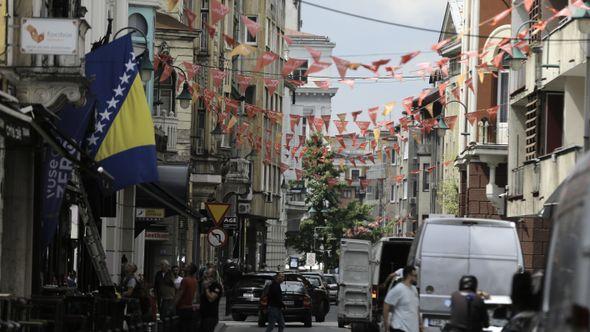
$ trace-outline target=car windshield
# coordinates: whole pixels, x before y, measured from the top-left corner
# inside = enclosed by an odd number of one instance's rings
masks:
[[[318,277],[314,277],[308,276],[307,278],[312,285],[315,286],[321,286],[321,283],[319,278]]]
[[[333,276],[324,276],[323,278],[326,283],[329,284],[336,284],[337,282],[335,277]]]
[[[251,287],[256,288],[263,288],[267,282],[270,282],[270,280],[266,278],[258,277],[246,277],[248,278],[243,278],[238,282],[237,287],[240,288],[247,288]]]
[[[281,284],[281,290],[286,293],[304,293],[304,287],[303,283],[299,282],[290,281],[286,281],[282,283]]]

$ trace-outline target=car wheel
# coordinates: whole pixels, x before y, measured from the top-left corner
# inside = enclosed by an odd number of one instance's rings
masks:
[[[260,327],[264,327],[266,324],[266,318],[263,313],[259,311],[258,318],[258,326]]]
[[[312,317],[311,313],[307,315],[304,320],[304,326],[307,327],[312,327]]]
[[[233,312],[231,315],[233,320],[236,321],[245,321],[247,317],[246,315]]]
[[[338,326],[339,328],[343,328],[345,327],[345,323],[342,319],[338,319]]]
[[[362,323],[352,323],[351,326],[351,332],[365,332],[367,331],[367,327],[366,324]]]

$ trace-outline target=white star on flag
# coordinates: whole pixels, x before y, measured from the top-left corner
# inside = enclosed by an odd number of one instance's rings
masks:
[[[100,137],[95,136],[94,133],[87,139],[89,143],[89,145],[96,145],[98,141],[98,138]]]
[[[124,73],[122,77],[119,78],[121,82],[122,85],[124,83],[129,84],[129,80],[130,76],[125,73]]]
[[[109,120],[110,120],[110,116],[111,114],[106,108],[101,114],[100,112],[101,120],[101,121],[106,120],[104,119]]]
[[[118,102],[119,101],[114,98],[116,97],[112,97],[112,99],[108,101],[107,100],[108,108],[116,108]]]
[[[135,69],[136,63],[131,59],[129,59],[129,62],[125,64],[126,70],[127,71],[133,71]]]
[[[137,57],[133,51],[131,52],[130,53],[131,57],[134,61],[136,57]]]
[[[95,130],[98,134],[98,132],[103,132],[103,127],[104,129],[105,124],[98,122],[97,122],[95,126]],[[106,113],[109,115],[110,115],[110,113]]]
[[[115,93],[115,97],[119,96],[123,96],[123,92],[124,90],[121,86],[120,84],[116,89],[113,89],[113,90]]]

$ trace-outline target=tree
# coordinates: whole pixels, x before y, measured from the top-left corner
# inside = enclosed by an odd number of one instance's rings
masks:
[[[315,133],[306,143],[303,149],[303,180],[307,189],[306,203],[311,213],[301,222],[299,233],[287,235],[287,245],[295,248],[301,252],[318,252],[317,260],[325,263],[326,268],[335,268],[339,261],[339,247],[340,239],[344,237],[346,231],[360,224],[373,221],[370,215],[371,206],[354,201],[342,208],[339,203],[340,189],[344,186],[338,179],[341,171],[334,165],[334,154],[328,147],[323,135]],[[322,244],[324,249],[320,251]]]
[[[459,198],[457,182],[455,177],[451,177],[442,181],[441,186],[441,190],[437,198],[442,208],[444,213],[454,215],[458,215],[459,211]]]

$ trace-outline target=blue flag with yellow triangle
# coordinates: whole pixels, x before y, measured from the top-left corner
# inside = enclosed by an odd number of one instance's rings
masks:
[[[154,182],[158,180],[154,127],[144,88],[139,75],[139,58],[134,54],[132,44],[131,35],[129,34],[111,42],[86,55],[86,77],[91,82],[90,91],[96,99],[95,120],[95,126],[86,140],[86,147],[89,155],[95,159],[114,179],[112,189],[119,190],[130,185],[148,182]]]

